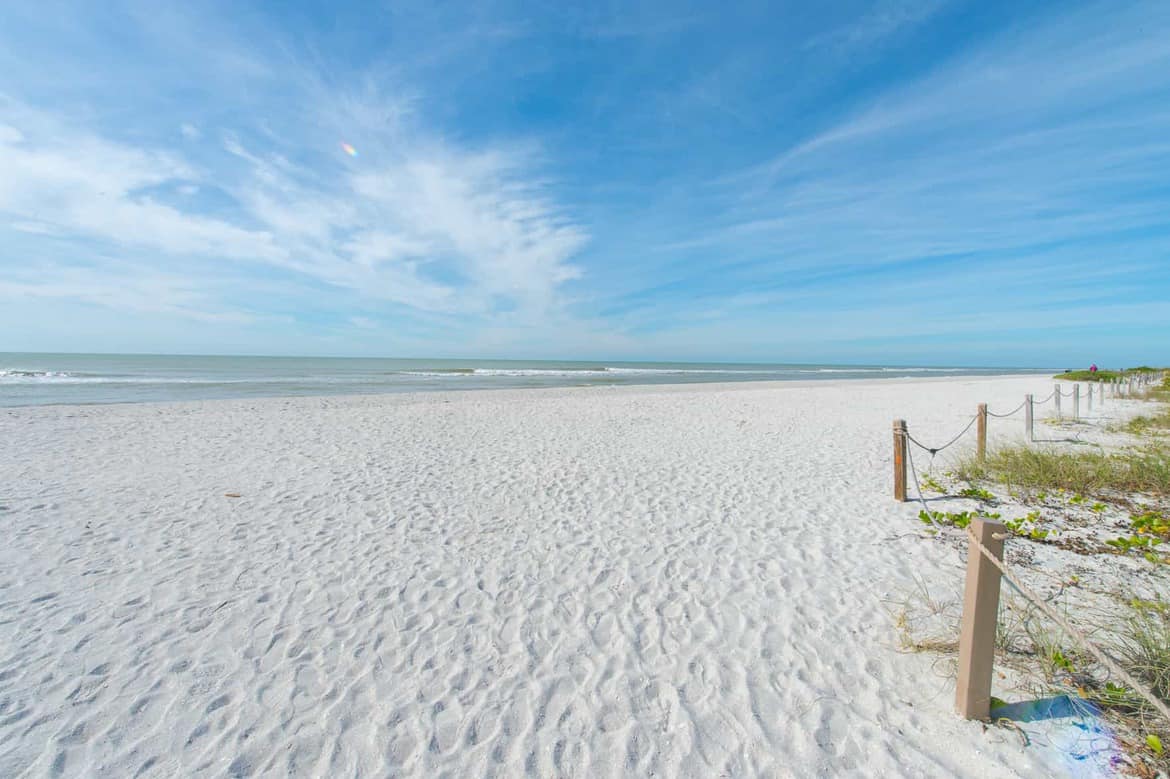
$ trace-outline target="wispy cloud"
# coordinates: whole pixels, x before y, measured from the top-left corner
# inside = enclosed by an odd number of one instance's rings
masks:
[[[406,310],[533,321],[560,307],[560,287],[581,274],[571,259],[587,241],[587,234],[555,200],[533,155],[513,145],[459,144],[430,129],[411,109],[410,89],[389,90],[362,80],[353,88],[327,90],[319,72],[295,68],[285,73],[284,89],[295,91],[295,113],[273,113],[280,107],[271,104],[260,122],[224,121],[218,131],[222,144],[207,146],[207,129],[183,121],[178,131],[185,144],[167,146],[163,138],[135,145],[77,125],[76,117],[6,97],[0,103],[0,214],[10,229],[85,238],[146,271],[165,265],[184,269],[193,288],[227,262],[263,268],[354,292],[358,306],[384,300]],[[76,284],[43,284],[36,294],[78,298]],[[61,255],[43,272],[58,274],[82,257]],[[339,146],[344,138],[360,147],[360,157],[349,159]],[[185,37],[174,25],[151,21],[154,30]],[[273,128],[301,122],[301,131],[291,135]],[[33,288],[24,282],[2,288],[27,293]],[[185,304],[166,309],[178,313],[195,311]],[[76,252],[76,246],[61,244],[61,252]],[[233,61],[221,44],[221,60]],[[254,67],[244,75],[269,72]]]
[[[1157,106],[1170,83],[1170,18],[1162,11],[1110,8],[1111,26],[1100,26],[1101,7],[1086,9],[972,49],[917,80],[879,92],[866,105],[761,164],[726,177],[707,190],[715,217],[676,243],[673,254],[718,258],[707,264],[691,263],[686,273],[713,281],[696,295],[697,281],[652,295],[666,318],[701,299],[722,318],[742,322],[763,319],[805,327],[828,311],[860,333],[913,334],[998,328],[1006,321],[1072,319],[1089,305],[1140,313],[1150,327],[1167,328],[1170,312],[1144,303],[1168,282],[1164,254],[1169,227],[1161,173],[1170,163],[1170,114]],[[641,297],[634,294],[624,315],[639,318]],[[816,317],[800,313],[809,294],[814,293]],[[914,281],[926,278],[933,283],[916,294]],[[836,329],[827,323],[814,325],[826,333]],[[891,309],[886,300],[904,301]]]
[[[60,120],[8,103],[6,113],[16,115],[9,121],[24,121],[29,132],[9,125],[0,146],[0,165],[7,173],[0,182],[0,210],[22,224],[34,223],[62,232],[72,232],[118,244],[152,249],[179,255],[201,253],[229,258],[273,260],[283,255],[270,234],[238,227],[225,221],[183,211],[160,201],[160,190],[192,180],[199,175],[177,155],[169,152],[146,151],[105,140],[92,134],[71,132]]]
[[[919,26],[949,5],[950,0],[880,0],[862,14],[810,39],[805,46],[810,49],[827,48],[839,54],[857,55],[859,49],[869,49]]]

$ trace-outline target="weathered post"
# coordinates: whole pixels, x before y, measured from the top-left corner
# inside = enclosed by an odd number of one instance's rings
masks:
[[[894,465],[894,496],[897,501],[905,502],[907,485],[906,480],[906,464],[907,426],[905,420],[897,419],[893,421]]]
[[[1087,386],[1087,411],[1091,413],[1093,406],[1093,384],[1089,383]]]
[[[1106,387],[1105,383],[1099,383],[1098,388],[1098,402],[1099,408],[1103,408],[1105,403]]]
[[[1027,393],[1025,403],[1025,423],[1027,440],[1030,442],[1034,441],[1033,414],[1033,395]]]
[[[956,712],[968,719],[985,720],[989,718],[994,651],[1001,580],[1001,572],[979,549],[981,543],[998,561],[1003,559],[1003,537],[1006,533],[1006,527],[998,522],[981,518],[973,518],[967,530],[970,534],[961,624],[956,692]]]
[[[1073,420],[1079,420],[1080,404],[1080,386],[1078,382],[1073,388]]]
[[[983,461],[986,456],[987,428],[987,403],[978,404],[977,411],[977,455],[979,460]]]
[[[1055,405],[1055,411],[1059,419],[1062,416],[1061,411],[1061,404],[1062,394],[1060,385],[1056,384],[1054,388],[1054,394],[1053,394]]]

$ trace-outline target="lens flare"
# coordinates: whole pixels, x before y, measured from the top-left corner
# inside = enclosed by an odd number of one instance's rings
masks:
[[[353,146],[345,142],[343,142],[340,144],[343,151],[350,156],[356,158],[358,154],[357,150]]]

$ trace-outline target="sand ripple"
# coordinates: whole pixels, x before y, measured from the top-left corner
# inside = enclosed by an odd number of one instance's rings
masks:
[[[0,416],[0,518],[8,540],[0,564],[0,776],[605,776],[1018,775],[1041,770],[1030,752],[950,716],[950,689],[923,658],[898,654],[881,598],[918,576],[954,588],[957,559],[935,544],[881,542],[913,513],[888,500],[888,429],[892,416],[911,413],[946,430],[978,401],[1006,402],[1036,387],[1024,378],[936,383],[566,390],[6,410]]]

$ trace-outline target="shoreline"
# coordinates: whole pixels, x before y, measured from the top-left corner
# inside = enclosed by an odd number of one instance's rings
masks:
[[[794,388],[833,387],[841,385],[856,386],[868,384],[879,386],[892,384],[1006,380],[1011,379],[1045,379],[1058,381],[1047,374],[1020,373],[1016,374],[972,374],[953,376],[922,376],[874,377],[777,380],[756,380],[628,383],[622,384],[592,384],[516,387],[488,387],[448,388],[429,390],[395,390],[380,392],[340,392],[316,394],[288,394],[166,400],[146,400],[100,401],[81,403],[32,403],[20,405],[0,405],[0,412],[41,408],[85,408],[111,406],[170,406],[188,404],[299,400],[316,401],[335,399],[416,398],[447,395],[462,396],[473,394],[573,391],[632,391],[660,389],[667,392],[710,388],[721,391]]]

